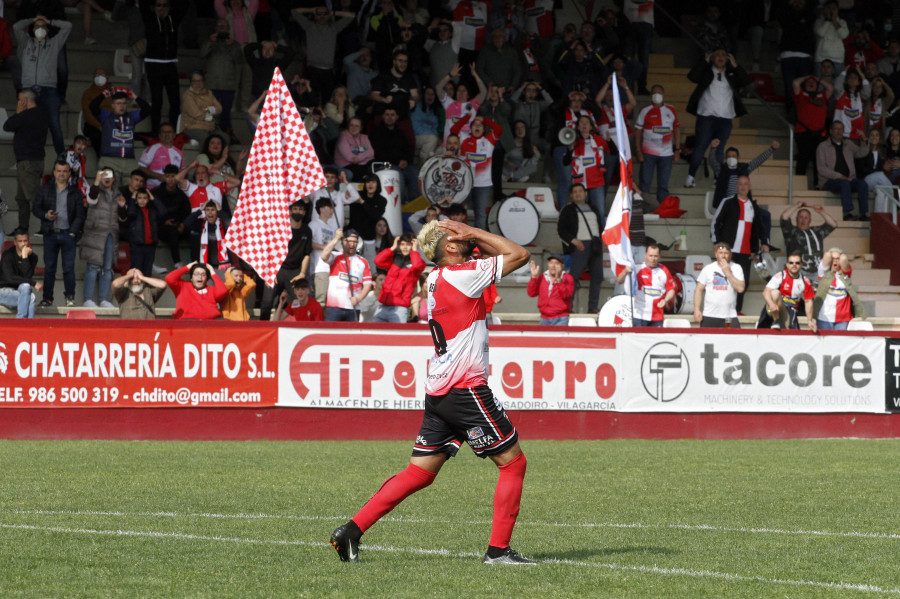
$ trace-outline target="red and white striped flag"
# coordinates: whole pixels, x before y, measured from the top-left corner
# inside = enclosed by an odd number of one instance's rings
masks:
[[[630,147],[618,87],[614,77],[613,84],[614,110],[616,122],[616,144],[618,148],[620,169],[620,184],[608,216],[602,236],[603,242],[608,246],[615,273],[617,277],[624,269],[628,265],[634,270],[634,266],[630,236],[630,223],[632,208],[632,164]]]
[[[322,168],[301,118],[280,71],[277,67],[272,78],[254,138],[238,201],[224,241],[228,248],[251,266],[269,286],[275,287],[277,273],[286,257],[291,236],[289,209],[291,203],[325,186],[326,182]]]

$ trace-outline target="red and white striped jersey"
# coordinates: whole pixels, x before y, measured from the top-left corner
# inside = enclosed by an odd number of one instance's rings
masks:
[[[868,119],[869,131],[873,128],[881,128],[884,115],[884,103],[880,97],[869,102],[868,109]]]
[[[597,128],[601,136],[605,139],[615,140],[617,136],[615,113],[614,106],[600,105],[601,110],[600,119]],[[633,132],[628,122],[629,114],[625,112],[623,107],[623,115],[628,135]]]
[[[590,110],[583,108],[577,111],[574,111],[569,108],[566,108],[565,115],[565,127],[576,128],[578,119],[582,116],[586,116],[590,118],[595,128],[597,127],[597,123],[593,114]]]
[[[460,145],[460,157],[469,165],[473,172],[473,187],[488,187],[492,186],[491,171],[492,157],[495,145],[499,142],[499,134],[492,129],[489,133],[477,138],[467,133],[460,134],[462,141]]]
[[[860,94],[850,95],[844,91],[836,100],[833,120],[840,122],[844,125],[844,136],[854,140],[859,139],[864,139],[865,123],[865,118],[863,102]]]
[[[734,253],[747,254],[752,254],[750,243],[752,235],[752,226],[755,213],[752,202],[748,199],[743,199],[736,197],[739,209],[739,215],[733,249]]]
[[[462,25],[461,31],[460,48],[468,50],[480,50],[485,46],[488,18],[487,4],[483,1],[475,0],[450,0],[448,4],[453,14],[453,21]]]
[[[652,269],[648,267],[646,263],[637,264],[636,271],[638,289],[633,301],[633,317],[644,320],[655,321],[663,320],[664,316],[663,308],[658,305],[659,300],[664,297],[667,291],[676,289],[674,278],[665,266],[660,265]]]
[[[852,301],[847,289],[843,282],[836,275],[828,290],[817,318],[830,323],[839,323],[848,322],[853,319],[852,310]],[[848,271],[840,271],[849,278],[852,274],[852,265]]]
[[[665,157],[674,156],[673,144],[674,132],[680,125],[675,109],[670,105],[666,104],[658,106],[652,104],[645,107],[639,112],[635,125],[642,130],[642,141],[641,150],[643,154]]]
[[[202,187],[188,181],[188,186],[184,191],[188,197],[192,211],[200,209],[210,200],[215,201],[219,206],[220,211],[222,207],[222,192],[218,187],[212,184]]]
[[[795,278],[791,277],[786,269],[773,276],[767,284],[766,288],[779,290],[785,305],[796,308],[800,300],[812,300],[814,297],[814,290],[808,278],[802,274]]]
[[[433,269],[427,280],[429,324],[435,345],[435,352],[430,361],[424,391],[430,395],[445,395],[453,388],[468,388],[487,384],[489,361],[487,328],[485,322],[486,313],[482,293],[489,286],[500,281],[503,268],[503,257],[501,256]]]
[[[368,261],[356,254],[348,256],[341,252],[331,252],[329,263],[330,269],[326,302],[326,306],[352,310],[354,307],[349,299],[360,292],[364,284],[372,282]]]
[[[553,36],[555,32],[555,28],[553,16],[553,0],[525,0],[524,5],[524,10],[526,22],[526,30],[542,38],[549,38]]]
[[[654,17],[653,8],[654,4],[653,0],[625,0],[623,3],[623,12],[627,19],[632,23],[642,22],[654,25]]]
[[[572,183],[582,183],[587,190],[601,187],[605,184],[605,156],[610,151],[606,142],[599,135],[593,135],[588,138],[578,138],[575,142],[572,159]]]

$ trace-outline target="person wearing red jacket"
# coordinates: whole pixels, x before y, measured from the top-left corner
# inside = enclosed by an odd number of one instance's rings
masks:
[[[193,262],[188,265],[175,270],[166,276],[165,280],[176,296],[176,307],[172,319],[182,319],[212,320],[222,317],[216,303],[222,301],[228,292],[224,284],[211,265]],[[190,271],[190,282],[185,281],[181,278]],[[207,285],[211,277],[213,282],[212,290]]]
[[[540,325],[567,325],[571,308],[571,304],[575,289],[574,278],[564,271],[562,258],[555,254],[548,257],[547,270],[542,273],[539,266],[532,260],[530,264],[531,278],[528,283],[527,292],[529,297],[538,297],[538,309],[541,316]]]
[[[472,169],[474,181],[472,189],[468,200],[471,204],[475,215],[475,226],[483,230],[487,230],[487,208],[493,191],[491,173],[492,158],[495,147],[500,141],[503,131],[502,126],[486,117],[477,117],[473,120],[468,133],[461,131],[468,122],[472,115],[468,113],[456,122],[451,129],[451,134],[459,135],[461,139],[459,155],[468,165]]]
[[[388,271],[378,299],[381,305],[374,315],[373,322],[407,323],[409,318],[408,312],[413,294],[416,290],[419,277],[425,269],[426,264],[418,252],[418,241],[408,232],[394,238],[392,246],[381,251],[375,258],[376,266]]]

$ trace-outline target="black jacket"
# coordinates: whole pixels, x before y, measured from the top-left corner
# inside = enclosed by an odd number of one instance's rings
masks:
[[[128,242],[133,245],[145,245],[145,224],[142,212],[134,199],[127,199],[125,207],[119,207],[119,218],[127,220],[127,234]],[[159,224],[164,216],[164,208],[155,200],[148,203],[149,216],[151,228],[151,236],[153,244],[158,243],[158,232]]]
[[[155,0],[140,0],[140,12],[145,26],[146,42],[147,42],[145,59],[172,60],[177,59],[178,39],[178,28],[188,9],[189,2],[181,0],[169,0],[170,9],[167,17],[161,19],[157,16],[155,8]]]
[[[688,113],[696,116],[700,99],[705,90],[709,87],[714,78],[712,62],[700,60],[691,70],[688,75],[688,79],[697,84],[689,99],[686,109]],[[738,91],[751,83],[749,75],[740,65],[733,67],[729,60],[725,66],[724,74],[732,89],[734,106],[736,117],[741,117],[747,113]]]
[[[54,221],[48,220],[46,216],[49,210],[56,210],[56,182],[52,180],[39,186],[32,208],[33,215],[41,220],[41,233],[45,235],[50,234],[56,225]],[[86,211],[83,193],[75,186],[69,185],[67,189],[67,213],[69,225],[69,233],[77,238],[81,236],[86,217]]]
[[[0,287],[5,287],[16,288],[21,284],[25,283],[34,286],[34,273],[38,260],[37,255],[33,253],[24,259],[18,255],[14,246],[4,251],[0,257]]]
[[[579,210],[574,202],[568,201],[560,212],[557,225],[557,233],[562,242],[564,253],[569,254],[575,251],[575,247],[569,242],[577,236],[580,221],[582,218]],[[588,204],[588,205],[597,218],[598,230],[591,230],[592,237],[600,237],[602,233],[602,219],[594,207]]]
[[[712,242],[725,241],[731,245],[733,253],[738,254],[740,248],[736,248],[735,244],[740,214],[739,201],[735,194],[724,199],[720,205],[713,220],[711,231]],[[750,247],[752,253],[758,252],[761,244],[767,244],[766,232],[761,220],[761,211],[751,194],[749,198],[754,209],[754,216],[751,228]]]

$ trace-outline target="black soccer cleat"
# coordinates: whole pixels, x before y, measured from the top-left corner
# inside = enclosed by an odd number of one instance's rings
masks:
[[[359,542],[362,535],[355,523],[351,521],[346,524],[342,525],[335,529],[331,536],[330,543],[338,553],[339,557],[342,562],[359,562]]]
[[[482,560],[484,564],[495,565],[495,564],[506,565],[535,565],[536,562],[520,555],[509,547],[503,549],[499,549],[494,547],[490,547]]]

